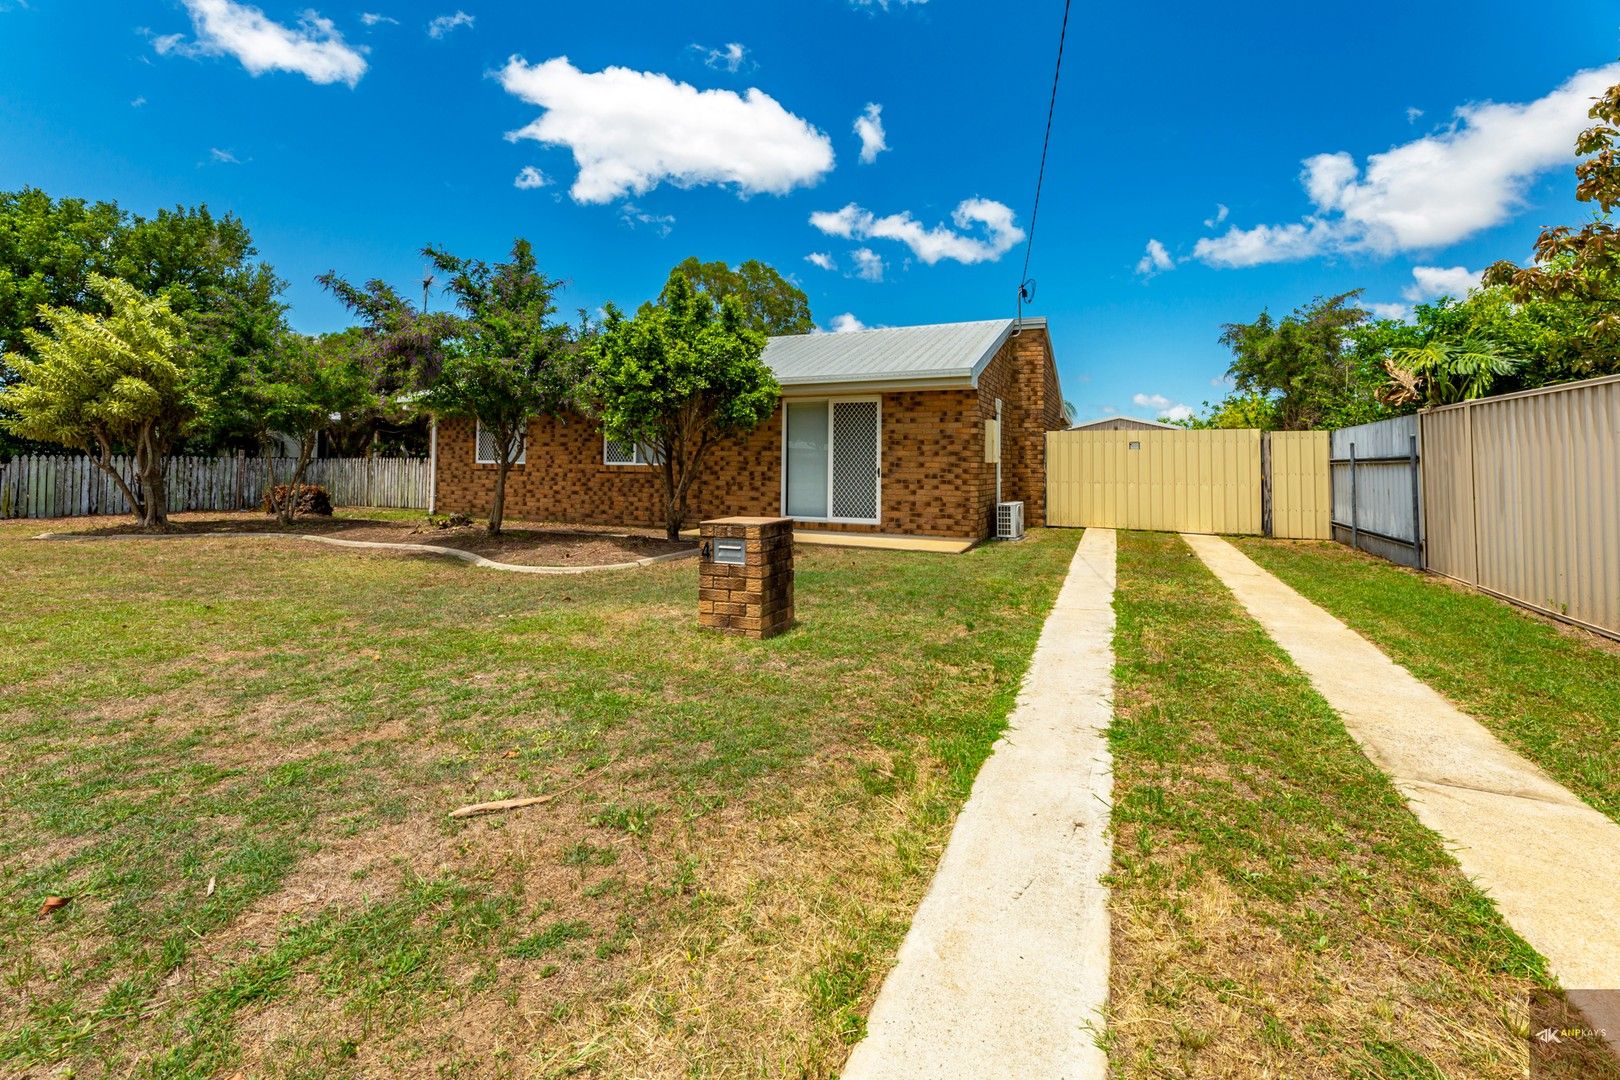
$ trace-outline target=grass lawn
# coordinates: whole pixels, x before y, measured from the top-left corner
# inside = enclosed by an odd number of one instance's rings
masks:
[[[1620,822],[1620,644],[1538,618],[1499,600],[1334,544],[1239,540],[1239,548],[1286,583],[1345,622],[1594,807]]]
[[[930,875],[956,813],[1007,712],[1079,535],[1059,530],[953,557],[813,547],[799,551],[798,629],[763,644],[698,631],[692,563],[581,577],[517,577],[427,557],[354,553],[291,541],[196,538],[75,544],[27,541],[40,522],[0,524],[0,619],[6,642],[0,733],[0,1073],[161,1076],[832,1075],[844,1058]],[[451,822],[446,812],[466,802],[551,792],[553,803],[504,815]],[[51,894],[72,902],[42,914]]]
[[[1549,983],[1542,960],[1511,931],[1353,742],[1337,717],[1290,661],[1175,535],[1123,533],[1120,545],[1116,643],[1115,798],[1114,949],[1108,1046],[1117,1077],[1352,1077],[1414,1080],[1444,1077],[1518,1078],[1527,1066],[1527,994]],[[1546,1076],[1614,1076],[1570,1066],[1547,1070]]]

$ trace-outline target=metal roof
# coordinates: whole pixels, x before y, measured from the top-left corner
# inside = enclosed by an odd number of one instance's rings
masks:
[[[980,374],[1018,325],[1018,319],[993,320],[770,338],[762,358],[784,388],[867,383],[889,385],[975,385]],[[1044,320],[1024,319],[1024,326],[1044,326]]]

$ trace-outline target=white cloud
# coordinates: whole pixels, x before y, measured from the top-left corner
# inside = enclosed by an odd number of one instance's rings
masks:
[[[456,29],[463,27],[473,27],[475,23],[475,17],[459,9],[452,14],[436,16],[428,25],[427,32],[430,37],[436,39],[441,39]]]
[[[780,194],[814,182],[832,168],[835,156],[827,136],[754,87],[742,95],[726,90],[701,90],[659,74],[613,66],[595,74],[579,71],[563,56],[532,66],[514,55],[498,76],[509,93],[546,110],[540,117],[507,138],[531,138],[543,144],[569,147],[580,170],[570,192],[581,203],[603,203],[629,194],[640,195],[665,182],[685,188],[706,184],[735,185],[740,195]]]
[[[550,179],[540,170],[534,166],[530,165],[522,168],[514,181],[514,186],[521,190],[530,190],[542,188],[550,184]]]
[[[1225,222],[1229,214],[1229,208],[1226,204],[1218,203],[1216,212],[1212,217],[1205,219],[1203,223],[1206,228],[1214,228]]]
[[[368,27],[373,27],[380,24],[384,24],[399,25],[399,20],[380,13],[369,12],[365,12],[360,15],[361,22]]]
[[[854,314],[846,312],[835,316],[829,324],[829,332],[834,333],[843,333],[860,331],[868,328]]]
[[[229,150],[215,147],[210,149],[210,157],[215,163],[224,164],[241,164],[240,160]]]
[[[1405,304],[1372,302],[1364,305],[1377,318],[1405,321],[1409,319],[1413,313],[1411,307]]]
[[[853,129],[861,141],[859,159],[862,164],[872,164],[876,159],[878,154],[888,149],[886,142],[886,136],[881,117],[882,106],[870,102],[854,122]]]
[[[830,253],[822,252],[813,252],[805,256],[805,260],[824,270],[832,271],[837,269],[837,262]]]
[[[886,11],[892,6],[900,8],[912,5],[919,5],[927,2],[927,0],[850,0],[851,6],[859,8],[874,8]]]
[[[620,209],[620,221],[628,227],[634,229],[643,226],[651,227],[661,237],[667,237],[671,232],[676,220],[673,215],[658,215],[643,210],[632,203],[625,203]]]
[[[1538,174],[1572,163],[1574,136],[1587,125],[1591,101],[1620,79],[1619,63],[1578,73],[1548,95],[1524,104],[1483,102],[1460,106],[1449,127],[1368,157],[1363,167],[1347,152],[1317,154],[1305,160],[1301,181],[1315,210],[1299,223],[1239,229],[1198,241],[1193,254],[1213,266],[1233,267],[1294,260],[1337,251],[1364,251],[1380,255],[1441,248],[1508,220],[1521,206],[1526,189]]]
[[[1407,301],[1420,302],[1446,295],[1458,299],[1465,299],[1470,291],[1480,287],[1483,270],[1470,270],[1460,265],[1447,268],[1427,266],[1415,266],[1412,271],[1414,282],[1404,289],[1402,295]]]
[[[361,48],[349,46],[330,20],[308,10],[293,29],[267,18],[260,9],[230,0],[182,0],[191,16],[198,40],[187,44],[181,34],[153,37],[153,48],[161,55],[234,55],[253,76],[276,69],[301,74],[318,84],[344,83],[353,88],[368,68]]]
[[[1199,239],[1194,248],[1194,257],[1212,266],[1223,268],[1239,268],[1269,263],[1302,259],[1322,253],[1336,242],[1341,232],[1323,221],[1311,219],[1308,223],[1274,226],[1262,225],[1246,230],[1234,228],[1219,237]]]
[[[1136,265],[1135,272],[1139,275],[1151,277],[1174,268],[1174,262],[1163,244],[1158,239],[1149,239],[1145,252]]]
[[[851,258],[854,264],[853,275],[862,280],[873,282],[878,282],[882,281],[885,268],[884,262],[880,256],[868,248],[863,247],[852,251]]]
[[[139,108],[143,107],[148,103],[146,98],[143,96],[138,96],[131,100],[129,104],[131,108]]]
[[[1423,109],[1414,106],[1406,108],[1405,114],[1409,124],[1414,123],[1425,114]]]
[[[708,67],[733,73],[737,73],[747,61],[748,48],[737,42],[730,42],[719,48],[711,48],[695,43],[690,47],[704,55],[704,62]]]
[[[1235,387],[1235,379],[1229,374],[1216,375],[1210,379],[1210,385],[1215,388],[1229,391]]]
[[[952,216],[956,231],[942,224],[927,230],[906,211],[879,218],[852,202],[840,210],[812,213],[810,225],[827,234],[852,239],[890,239],[906,244],[917,258],[929,265],[948,259],[968,264],[996,260],[1024,239],[1024,231],[1014,224],[1014,214],[1010,208],[993,200],[974,198],[959,203]],[[984,236],[967,235],[965,231],[976,225],[983,226]]]
[[[1178,421],[1190,419],[1195,414],[1195,410],[1186,404],[1176,403],[1161,394],[1136,393],[1132,399],[1134,405],[1152,410],[1159,419]]]

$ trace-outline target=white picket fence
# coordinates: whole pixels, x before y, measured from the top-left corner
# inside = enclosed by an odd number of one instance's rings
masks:
[[[36,518],[131,513],[127,500],[115,482],[86,455],[22,455],[0,464],[0,518]],[[426,509],[432,480],[429,461],[403,458],[336,458],[311,460],[304,482],[326,486],[334,505]],[[258,509],[263,499],[265,478],[263,459],[238,455],[215,457],[173,457],[166,472],[169,511],[229,511]],[[114,456],[112,466],[135,488],[132,459]],[[275,461],[276,482],[286,483],[297,462],[279,457]]]

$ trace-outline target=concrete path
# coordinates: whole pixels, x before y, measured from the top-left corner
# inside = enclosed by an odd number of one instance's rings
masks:
[[[1443,838],[1465,872],[1496,903],[1507,922],[1546,959],[1565,990],[1620,989],[1620,826],[1575,796],[1333,616],[1313,604],[1219,537],[1187,535],[1183,538],[1306,675],[1340,717],[1371,760],[1389,775],[1420,821]],[[1595,1025],[1620,1036],[1620,995],[1571,995]]]
[[[979,773],[934,878],[872,1010],[866,1039],[856,1047],[843,1072],[845,1080],[955,1078],[1073,1080],[1106,1076],[1106,1058],[1093,1039],[1103,1031],[1109,957],[1107,893],[1098,880],[1111,868],[1107,829],[1112,767],[1105,734],[1112,713],[1115,541],[1113,530],[1087,529],[1042,634],[1007,729]]]
[[[697,549],[673,552],[620,563],[577,566],[548,566],[504,563],[455,547],[410,543],[346,540],[322,535],[256,531],[219,531],[204,533],[146,534],[140,533],[117,533],[98,535],[47,532],[33,536],[35,540],[78,542],[121,540],[252,538],[295,539],[343,547],[440,556],[457,559],[482,568],[514,573],[542,575],[570,575],[602,571],[625,570],[697,556]]]

